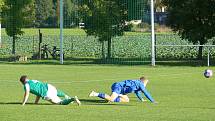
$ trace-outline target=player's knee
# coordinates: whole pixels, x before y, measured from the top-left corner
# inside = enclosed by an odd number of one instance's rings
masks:
[[[113,92],[111,96],[110,97],[109,101],[114,102],[116,102],[116,99],[117,101],[119,97],[117,93]]]
[[[121,95],[121,102],[129,102],[130,101],[128,96],[127,95],[123,95],[122,97]]]
[[[53,104],[60,104],[60,103],[62,100],[58,97],[51,97],[53,98],[49,98],[47,101],[51,102]]]
[[[53,104],[59,104],[61,103],[55,100],[47,100]]]
[[[120,97],[117,97],[114,102],[122,102]]]
[[[130,99],[127,97],[128,98],[124,98],[124,102],[128,103],[129,101],[130,103]]]
[[[112,98],[108,101],[115,102],[116,99],[114,98]]]
[[[131,101],[130,100],[128,97],[126,100],[127,103]]]
[[[116,97],[118,98],[112,98],[108,101],[115,102],[120,102],[120,97]]]

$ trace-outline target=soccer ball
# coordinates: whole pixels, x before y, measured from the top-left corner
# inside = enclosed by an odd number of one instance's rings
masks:
[[[208,69],[206,71],[205,69],[204,75],[207,79],[208,78],[212,77],[213,73],[213,71]]]

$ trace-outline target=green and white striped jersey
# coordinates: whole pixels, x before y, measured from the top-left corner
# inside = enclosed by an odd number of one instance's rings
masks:
[[[46,83],[41,82],[36,80],[28,80],[26,84],[24,86],[24,90],[29,92],[37,96],[39,96],[43,98],[47,95],[48,88],[48,84]]]

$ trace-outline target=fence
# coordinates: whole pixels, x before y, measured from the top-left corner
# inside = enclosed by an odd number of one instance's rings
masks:
[[[175,61],[187,62],[192,63],[196,61],[196,65],[207,65],[208,47],[203,48],[203,61],[197,60],[198,52],[198,46],[193,45],[186,40],[182,40],[178,35],[172,34],[160,34],[156,36],[156,60],[158,64],[162,62],[170,62]],[[136,64],[135,63],[139,62],[139,64],[144,63],[149,63],[151,60],[151,34],[140,34],[138,35],[127,35],[113,38],[112,43],[112,63],[123,63],[120,61],[125,61]],[[66,60],[85,59],[104,59],[107,51],[107,42],[105,42],[103,47],[102,42],[98,41],[98,39],[92,36],[80,35],[64,36],[64,46],[65,58]],[[39,45],[39,36],[23,36],[17,39],[16,46],[16,50],[18,55],[27,55],[30,59],[33,54],[37,53],[39,49],[38,45]],[[2,39],[4,40],[3,43],[2,48],[0,48],[0,54],[2,57],[8,57],[11,55],[12,47],[12,38],[3,35]],[[48,36],[43,36],[43,40],[42,45],[47,44],[50,49],[54,46],[60,47],[59,36],[47,35]],[[215,57],[215,49],[212,45],[210,48],[210,57],[212,61],[213,66],[213,60]],[[198,64],[197,62],[202,62]]]
[[[16,21],[16,14],[4,12],[1,17],[3,21],[2,26],[3,28],[8,27],[11,31],[16,30],[17,25],[19,25],[27,31],[31,31],[31,28],[38,29],[46,29],[46,31],[51,31],[51,29],[58,30],[64,30],[64,33],[60,32],[56,35],[51,33],[43,34],[43,40],[40,46],[47,47],[47,51],[52,55],[51,52],[62,48],[64,55],[65,60],[90,59],[102,60],[106,63],[119,63],[127,62],[132,64],[139,63],[137,64],[148,63],[156,59],[158,63],[167,61],[171,62],[175,61],[198,62],[202,63],[197,65],[203,65],[207,62],[208,52],[207,48],[203,49],[203,60],[197,60],[198,50],[199,46],[194,46],[186,40],[182,40],[179,36],[170,32],[166,34],[157,34],[155,43],[154,43],[153,28],[154,23],[151,8],[153,8],[153,0],[118,0],[114,1],[104,0],[57,0],[53,1],[47,0],[35,0],[35,2],[29,3],[26,7],[21,9],[14,4],[9,6],[16,11],[11,11],[16,13],[20,12],[21,15],[31,21]],[[39,47],[39,37],[37,32],[31,35],[25,34],[18,37],[13,43],[13,39],[5,34],[5,29],[3,29],[2,40],[2,46],[0,49],[0,54],[1,60],[6,60],[12,56],[13,44],[15,43],[16,55],[23,55],[27,56],[31,59],[35,59],[33,56],[44,53],[43,48]],[[77,34],[65,32],[66,29],[75,30],[85,30],[85,33],[81,34]],[[210,46],[210,57],[212,61],[215,57],[214,47]],[[158,31],[162,27],[157,24],[154,29]],[[166,13],[160,13],[162,18],[165,18]],[[214,45],[210,41],[207,45]],[[179,46],[181,45],[191,45],[189,46]],[[150,20],[152,20],[152,24],[151,26]],[[52,46],[56,46],[55,50]],[[21,14],[23,11],[26,14]],[[43,51],[40,54],[39,51]],[[60,42],[62,43],[60,47]]]

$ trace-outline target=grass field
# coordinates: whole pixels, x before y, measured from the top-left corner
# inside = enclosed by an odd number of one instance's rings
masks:
[[[160,66],[153,68],[149,66],[127,66],[105,65],[48,65],[0,64],[0,83],[1,81],[0,90],[0,121],[78,121],[215,121],[214,111],[215,112],[215,78],[206,79],[202,76],[202,72],[206,67],[178,67]],[[71,95],[78,95],[82,101],[83,105],[80,107],[74,104],[66,106],[51,105],[47,102],[41,101],[39,105],[29,104],[23,107],[20,104],[23,94],[23,88],[18,81],[20,75],[26,74],[33,79],[44,80],[67,92]],[[110,92],[110,86],[113,82],[125,79],[135,79],[143,74],[147,75],[151,81],[150,82],[147,88],[155,99],[160,104],[152,104],[148,102],[142,103],[138,101],[134,94],[129,95],[131,102],[127,104],[125,103],[120,104],[118,103],[105,103],[96,98],[88,98],[88,93],[92,90],[100,91],[108,93]],[[31,95],[30,98],[29,103],[33,103],[35,97]],[[215,67],[210,68],[215,70]]]

